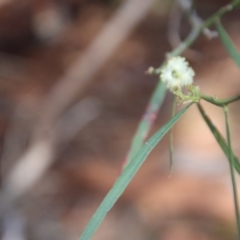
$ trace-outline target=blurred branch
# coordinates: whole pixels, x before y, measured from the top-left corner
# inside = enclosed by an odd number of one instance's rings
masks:
[[[43,124],[55,121],[62,112],[71,104],[75,97],[82,93],[91,82],[91,80],[96,73],[106,62],[133,30],[145,16],[148,12],[154,0],[126,0],[123,4],[106,24],[102,30],[87,49],[72,65],[66,72],[66,74],[58,81],[51,94],[46,99],[44,106],[45,118],[41,119]]]
[[[26,236],[26,225],[24,217],[20,213],[15,210],[11,210],[6,216],[2,225],[3,225],[2,240],[23,240],[27,239]]]
[[[2,154],[1,159],[1,179],[5,179],[15,162],[22,153],[24,148],[26,147],[27,142],[27,138],[30,132],[32,124],[31,125],[32,119],[32,117],[29,109],[21,102],[13,111],[4,137]]]
[[[170,44],[173,49],[177,47],[182,41],[180,35],[181,22],[183,17],[183,13],[188,13],[191,11],[192,5],[192,0],[175,0],[172,5],[170,12],[168,23],[168,39]],[[188,48],[185,52],[184,55],[191,59],[199,59],[200,57],[200,53],[192,49]],[[190,20],[193,29],[198,26],[192,24],[192,20],[191,22]]]
[[[12,2],[12,0],[0,0],[0,7],[3,5],[8,4]]]
[[[72,65],[66,72],[66,74],[59,80],[45,100],[40,113],[40,122],[36,127],[34,139],[27,150],[19,159],[17,164],[7,177],[3,183],[3,191],[1,197],[2,202],[1,206],[4,208],[4,204],[8,204],[24,194],[39,180],[49,167],[54,159],[56,142],[58,141],[57,136],[59,136],[57,133],[62,126],[59,119],[64,112],[72,103],[84,90],[91,83],[91,79],[110,57],[138,24],[143,19],[150,9],[153,0],[129,0],[124,2],[110,20],[108,21],[103,29],[88,48]],[[85,124],[96,116],[88,112],[88,109],[83,108],[78,115],[85,120]],[[70,139],[76,130],[76,128],[71,130]],[[90,117],[86,117],[88,113]]]
[[[180,33],[179,34],[180,29],[182,16],[182,12],[180,8],[177,0],[175,0],[172,4],[169,16],[168,23],[168,30],[167,35],[168,33],[168,39],[170,44],[172,48],[174,48],[181,42]]]
[[[192,9],[193,1],[194,0],[175,0],[172,5],[171,11],[170,12],[168,30],[168,38],[171,45],[173,49],[177,47],[182,41],[180,35],[181,21],[183,17],[183,12],[187,15],[189,22],[191,25],[192,29],[199,29],[203,24],[203,20],[199,17],[194,9]],[[184,55],[191,59],[199,59],[201,54],[198,52],[192,49],[188,48],[185,52]],[[212,31],[208,28],[204,28],[203,30],[203,34],[209,39],[211,39],[218,36],[217,32],[216,31]]]
[[[203,21],[198,15],[196,12],[196,10],[192,9],[193,1],[194,0],[178,0],[180,6],[183,11],[186,12],[190,23],[192,26],[192,28],[198,28],[202,26],[203,22]],[[211,31],[210,29],[206,28],[203,29],[203,33],[207,38],[211,39],[218,36],[218,33],[215,31]]]
[[[21,157],[10,172],[3,181],[3,189],[0,196],[1,203],[0,208],[0,214],[10,209],[14,200],[21,196],[32,187],[32,185],[38,181],[50,166],[56,157],[57,151],[56,147],[65,143],[65,144],[72,140],[77,133],[87,124],[98,116],[99,112],[98,103],[92,99],[85,99],[73,106],[57,123],[52,130],[31,144],[28,149]],[[70,126],[70,128],[66,128],[66,126]],[[9,141],[10,145],[13,141]]]

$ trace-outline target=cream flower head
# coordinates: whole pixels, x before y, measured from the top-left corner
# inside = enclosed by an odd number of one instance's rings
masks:
[[[182,87],[191,85],[193,82],[193,78],[195,74],[193,70],[189,65],[189,64],[185,59],[184,57],[177,56],[169,59],[166,64],[161,70],[160,77],[161,80],[166,83],[166,87],[170,90],[173,91],[177,90],[181,90]]]

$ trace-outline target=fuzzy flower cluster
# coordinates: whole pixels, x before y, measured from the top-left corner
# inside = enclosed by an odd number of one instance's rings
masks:
[[[181,90],[182,87],[192,85],[193,81],[193,78],[195,74],[193,70],[185,59],[184,57],[176,56],[178,57],[173,57],[169,59],[165,66],[162,69],[160,75],[160,79],[164,82],[166,83],[166,87],[170,90],[172,91]]]

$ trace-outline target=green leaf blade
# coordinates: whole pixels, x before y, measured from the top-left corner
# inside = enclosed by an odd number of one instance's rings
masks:
[[[230,153],[229,148],[226,142],[223,137],[219,131],[214,125],[210,119],[206,114],[204,110],[200,104],[198,104],[199,112],[200,110],[201,115],[205,121],[212,133],[219,145],[225,154],[228,159],[230,159]],[[240,174],[240,163],[237,157],[233,154],[234,166],[234,167],[239,174]]]
[[[219,35],[220,38],[227,51],[238,67],[240,68],[240,54],[239,54],[237,49],[235,45],[222,25],[220,21],[216,21],[218,22],[216,24]]]
[[[227,138],[227,142],[229,151],[229,155],[230,171],[232,185],[234,201],[235,211],[237,225],[238,235],[238,239],[240,239],[240,221],[239,210],[237,185],[236,182],[234,168],[234,154],[232,150],[231,139],[230,125],[229,118],[229,110],[227,106],[224,106],[224,111],[226,128]]]
[[[112,188],[106,196],[95,213],[82,234],[79,240],[89,240],[94,233],[97,229],[105,217],[107,213],[112,207],[120,196],[121,196],[125,189],[137,172],[147,157],[153,149],[159,142],[163,137],[173,126],[180,118],[185,112],[192,104],[190,104],[184,108],[180,111],[169,121],[149,139],[149,141],[145,143],[141,150],[137,154],[125,169],[117,180]]]

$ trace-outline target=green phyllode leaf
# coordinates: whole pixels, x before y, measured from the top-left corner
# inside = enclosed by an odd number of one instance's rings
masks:
[[[218,130],[214,125],[210,119],[206,114],[204,110],[200,104],[198,104],[198,107],[201,114],[206,123],[217,141],[219,145],[220,146],[227,157],[229,160],[230,158],[230,153],[229,148],[226,142],[221,134]],[[239,174],[240,174],[240,163],[237,157],[233,154],[234,163],[234,167]]]
[[[180,111],[172,118],[161,128],[148,140],[124,170],[104,199],[90,221],[81,236],[79,240],[89,240],[101,223],[110,209],[111,209],[117,200],[122,194],[127,186],[130,182],[150,153],[163,137],[173,126],[180,118],[185,112],[192,104],[191,103]]]
[[[227,51],[238,67],[240,68],[240,54],[239,54],[237,49],[235,45],[222,25],[219,19],[216,23],[217,28],[219,35],[220,38]]]
[[[227,106],[225,105],[223,108],[224,112],[226,128],[227,138],[228,147],[229,151],[229,155],[230,171],[232,185],[233,191],[234,202],[236,219],[237,223],[238,237],[239,240],[240,238],[240,218],[239,214],[238,197],[237,185],[236,183],[234,167],[234,154],[232,150],[231,143],[231,134],[230,129],[229,114],[229,110]]]

